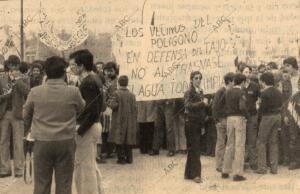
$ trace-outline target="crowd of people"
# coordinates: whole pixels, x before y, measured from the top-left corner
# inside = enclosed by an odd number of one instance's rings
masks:
[[[215,157],[216,171],[220,173],[221,178],[228,178],[231,173],[234,181],[247,180],[243,173],[248,167],[258,174],[266,174],[269,168],[272,174],[278,174],[278,165],[285,165],[291,170],[300,168],[300,92],[298,92],[298,64],[296,58],[288,57],[280,64],[272,62],[254,67],[243,62],[235,61],[236,71],[227,73],[224,77],[224,85],[214,94],[206,94],[201,87],[202,74],[199,70],[190,73],[190,87],[185,93],[183,98],[152,101],[136,102],[135,96],[127,87],[129,81],[127,75],[119,75],[119,65],[114,62],[94,62],[93,55],[88,49],[73,52],[67,60],[57,56],[50,57],[43,61],[37,60],[30,64],[21,61],[17,56],[13,55],[4,60],[0,78],[0,178],[11,176],[14,170],[14,177],[22,177],[24,170],[24,137],[31,136],[34,140],[34,194],[50,194],[53,171],[55,172],[56,193],[72,193],[73,173],[78,194],[103,193],[100,172],[96,163],[105,164],[107,160],[117,158],[117,164],[123,165],[134,163],[132,148],[139,148],[141,154],[147,154],[154,157],[164,148],[168,151],[167,156],[172,157],[177,154],[187,154],[184,178],[202,183],[200,155]],[[10,159],[14,161],[12,167]]]
[[[298,88],[299,84],[298,71],[298,64],[296,58],[292,57],[285,58],[280,69],[277,64],[273,62],[267,64],[258,66],[257,71],[246,64],[241,62],[236,64],[237,70],[235,73],[227,73],[224,78],[225,86],[216,92],[213,104],[213,116],[216,123],[217,131],[216,156],[216,170],[221,173],[221,178],[229,178],[229,174],[232,173],[234,181],[242,181],[247,179],[243,175],[244,168],[250,168],[256,173],[265,175],[270,167],[270,173],[274,174],[278,174],[278,164],[286,166],[291,170],[300,169],[299,140],[298,111],[299,95]]]

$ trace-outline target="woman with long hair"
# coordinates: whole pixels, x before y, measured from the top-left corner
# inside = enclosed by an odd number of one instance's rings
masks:
[[[190,88],[186,91],[184,96],[185,112],[185,131],[187,142],[187,151],[188,151],[186,164],[185,171],[185,179],[190,179],[194,180],[194,182],[198,183],[202,183],[201,174],[200,147],[201,137],[202,130],[204,129],[204,125],[207,114],[207,103],[204,98],[203,91],[200,87],[202,76],[201,72],[197,71],[191,72],[190,79],[191,83]]]

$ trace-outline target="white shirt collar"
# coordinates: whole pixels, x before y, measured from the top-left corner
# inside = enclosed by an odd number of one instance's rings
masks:
[[[240,85],[236,85],[232,88],[237,88],[241,89],[241,86]]]

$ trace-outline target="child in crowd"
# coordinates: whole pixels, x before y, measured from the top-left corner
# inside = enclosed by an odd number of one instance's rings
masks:
[[[109,141],[116,144],[118,161],[116,162],[119,164],[133,163],[132,152],[132,146],[136,144],[136,132],[137,112],[135,95],[129,91],[127,87],[128,85],[128,77],[124,75],[119,77],[118,82],[118,89],[114,93],[112,97],[108,100],[107,104],[112,110],[112,124],[109,139]]]

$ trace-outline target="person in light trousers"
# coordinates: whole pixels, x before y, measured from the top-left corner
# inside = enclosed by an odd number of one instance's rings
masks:
[[[244,166],[245,145],[246,135],[246,119],[248,115],[246,104],[246,98],[243,92],[242,88],[244,85],[246,80],[246,76],[240,73],[237,73],[234,78],[234,87],[226,91],[225,98],[226,109],[227,115],[227,140],[224,158],[224,162],[222,172],[222,178],[229,178],[229,173],[233,173],[233,181],[243,181],[247,179],[243,176]]]

